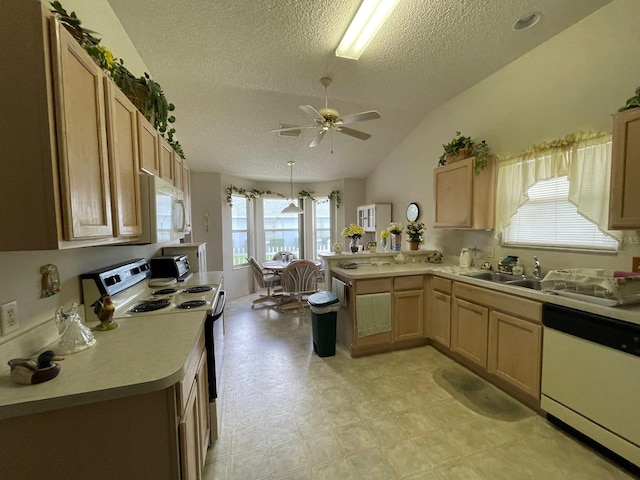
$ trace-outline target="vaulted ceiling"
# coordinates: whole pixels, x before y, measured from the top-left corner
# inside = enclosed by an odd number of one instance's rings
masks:
[[[295,181],[317,181],[344,178],[364,178],[402,141],[428,112],[611,1],[607,0],[402,0],[358,61],[336,58],[334,51],[359,5],[361,0],[108,0],[155,79],[162,85],[169,100],[175,104],[176,132],[193,170],[219,172],[255,180],[288,180],[288,160],[295,160]],[[334,78],[328,90],[329,105],[344,115],[372,109],[380,111],[381,119],[349,125],[373,135],[366,142],[338,133],[327,135],[318,147],[308,148],[316,130],[306,129],[299,137],[282,137],[269,131],[281,125],[309,125],[314,119],[299,109],[298,105],[324,106],[324,89],[319,80],[325,75]],[[534,28],[514,32],[511,24],[529,12],[542,12],[542,18]]]

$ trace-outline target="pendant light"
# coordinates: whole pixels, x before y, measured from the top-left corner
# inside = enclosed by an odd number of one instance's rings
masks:
[[[303,210],[294,204],[293,201],[294,198],[293,195],[292,172],[293,166],[296,163],[293,161],[289,161],[288,164],[290,167],[290,197],[292,200],[292,202],[280,212],[283,214],[302,214]]]

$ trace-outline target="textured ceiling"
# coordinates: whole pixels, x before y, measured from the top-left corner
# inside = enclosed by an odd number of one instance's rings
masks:
[[[428,112],[611,1],[606,0],[402,0],[358,61],[336,58],[334,51],[361,1],[354,0],[108,0],[155,78],[163,87],[168,99],[176,105],[176,131],[193,171],[219,172],[256,180],[281,180],[290,173],[286,161],[295,160],[294,177],[297,182],[366,177],[411,131]],[[376,108],[383,118],[356,124],[352,127],[372,134],[371,140],[363,141],[341,134],[326,135],[319,147],[308,148],[316,130],[305,130],[299,138],[284,137],[268,132],[281,124],[308,125],[314,120],[296,107],[306,103],[318,108],[324,106],[324,89],[318,80],[325,75],[334,79],[328,91],[329,105],[345,115]],[[516,19],[535,10],[544,16],[533,29],[516,32],[510,27]]]

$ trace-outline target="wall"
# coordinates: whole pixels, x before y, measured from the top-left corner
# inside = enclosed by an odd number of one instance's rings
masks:
[[[635,0],[615,0],[608,5],[531,51],[428,114],[416,128],[380,165],[367,179],[367,203],[387,199],[393,202],[393,220],[406,222],[404,214],[408,202],[417,201],[421,207],[421,218],[428,227],[424,248],[435,248],[449,255],[457,255],[461,247],[478,247],[478,257],[486,257],[490,246],[495,248],[494,263],[508,252],[521,256],[526,272],[530,272],[534,255],[538,255],[544,268],[591,266],[599,268],[631,269],[631,256],[640,255],[639,232],[627,232],[619,254],[579,254],[568,251],[543,251],[527,249],[503,249],[490,232],[466,232],[433,228],[433,171],[442,152],[442,144],[447,142],[459,131],[474,138],[486,139],[494,154],[516,153],[535,143],[562,137],[577,130],[611,131],[611,116],[633,93],[640,79],[640,63],[636,61],[640,53],[640,30],[635,19],[640,12],[640,3]]]

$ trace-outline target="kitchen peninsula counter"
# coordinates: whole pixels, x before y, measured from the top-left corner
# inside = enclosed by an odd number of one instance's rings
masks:
[[[640,324],[640,304],[623,306],[610,307],[573,299],[541,291],[468,277],[464,274],[481,271],[475,267],[468,268],[446,263],[427,263],[423,260],[419,261],[421,255],[415,254],[416,262],[412,262],[413,257],[411,253],[406,253],[408,263],[402,264],[395,263],[392,255],[386,254],[374,254],[365,256],[357,255],[340,255],[340,262],[346,261],[360,264],[354,269],[347,269],[337,266],[337,255],[333,261],[331,267],[331,275],[352,281],[381,278],[417,275],[432,275],[489,289],[525,298],[564,306],[625,321],[636,324]],[[372,261],[389,262],[389,265],[371,265]]]

